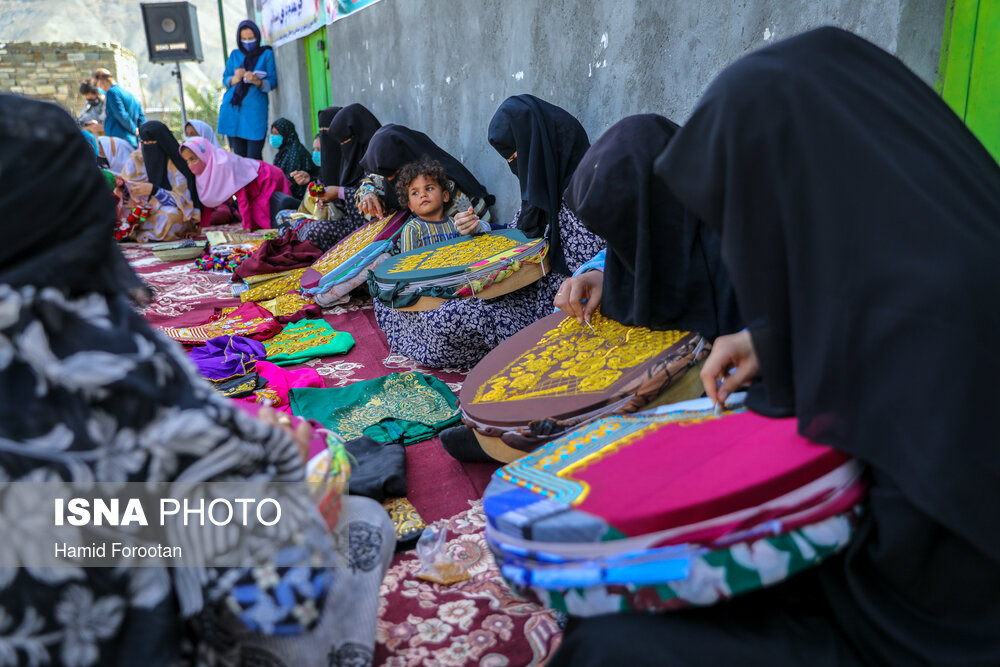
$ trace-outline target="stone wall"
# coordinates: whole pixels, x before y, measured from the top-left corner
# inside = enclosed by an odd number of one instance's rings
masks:
[[[0,44],[0,92],[19,94],[59,104],[75,116],[83,106],[84,101],[79,92],[80,82],[90,79],[93,70],[103,67],[111,71],[119,84],[144,102],[139,83],[138,67],[135,55],[130,51],[116,44],[10,42]]]

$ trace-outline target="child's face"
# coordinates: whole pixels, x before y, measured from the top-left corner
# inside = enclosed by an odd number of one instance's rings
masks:
[[[450,200],[450,194],[442,190],[437,182],[423,175],[418,175],[409,185],[408,207],[415,214],[424,219],[435,221],[443,220],[445,204]]]

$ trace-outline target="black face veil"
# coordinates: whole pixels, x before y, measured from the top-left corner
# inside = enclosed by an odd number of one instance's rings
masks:
[[[340,145],[328,135],[328,131],[321,128],[328,128],[336,114],[343,107],[329,107],[319,111],[317,115],[321,150],[320,181],[326,186],[338,185],[341,157]]]
[[[330,139],[337,143],[341,156],[338,184],[344,186],[355,185],[365,174],[360,162],[365,153],[372,138],[381,125],[377,118],[363,105],[355,103],[344,107],[331,122],[328,132]]]
[[[627,325],[696,331],[710,338],[737,330],[741,327],[731,285],[721,262],[718,237],[685,208],[652,173],[653,162],[678,130],[677,125],[662,116],[650,114],[627,117],[607,130],[584,155],[565,193],[566,203],[589,230],[605,239],[608,245],[601,310],[603,314]]]
[[[531,95],[510,96],[500,105],[489,125],[489,141],[501,156],[508,161],[512,172],[518,177],[522,203],[517,225],[530,237],[537,238],[548,230],[549,256],[554,271],[569,273],[561,250],[558,217],[562,202],[562,196],[578,164],[590,145],[586,131],[577,119],[563,109]]]

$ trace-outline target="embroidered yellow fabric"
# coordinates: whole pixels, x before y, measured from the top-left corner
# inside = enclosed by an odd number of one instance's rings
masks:
[[[252,286],[240,295],[241,302],[256,301],[261,301],[275,298],[299,288],[301,276],[306,271],[305,267],[280,274],[267,274],[281,276]]]
[[[274,280],[285,277],[302,269],[291,269],[289,270],[272,273],[254,275],[244,278],[244,282],[251,287]]]
[[[521,245],[518,241],[499,234],[486,234],[437,249],[407,255],[387,272],[396,273],[409,271],[455,267],[464,267],[491,257],[502,252]]]
[[[275,298],[259,302],[260,306],[271,312],[274,316],[278,317],[291,315],[306,307],[315,303],[311,297],[295,292],[290,292],[279,295]]]
[[[569,316],[556,327],[545,333],[537,343],[484,383],[476,393],[473,403],[512,401],[555,395],[572,396],[602,391],[614,384],[624,373],[659,354],[685,337],[689,332],[677,331],[654,331],[647,328],[626,326],[595,312],[589,320],[595,331]]]
[[[313,263],[312,268],[322,274],[329,272],[358,253],[375,240],[394,216],[394,214],[379,220],[368,223],[345,238]]]
[[[292,355],[326,345],[335,340],[338,336],[342,337],[346,334],[333,330],[324,321],[320,320],[325,326],[319,325],[307,327],[294,327],[290,326],[270,339],[264,342],[268,361],[272,361],[280,355]],[[314,320],[306,320],[307,323],[318,322]]]
[[[403,540],[411,537],[416,533],[421,532],[427,525],[410,501],[405,498],[389,498],[382,503],[392,522],[397,540]]]
[[[423,384],[416,373],[410,372],[389,376],[378,394],[370,398],[363,404],[357,404],[336,410],[331,413],[331,421],[336,423],[336,430],[346,441],[362,437],[364,429],[387,418],[392,418],[431,424],[449,419],[456,413],[444,396]]]

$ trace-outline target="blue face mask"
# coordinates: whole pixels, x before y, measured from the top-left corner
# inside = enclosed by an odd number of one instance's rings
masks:
[[[270,134],[269,139],[270,143],[273,147],[278,148],[282,145],[283,139],[282,135]]]
[[[313,163],[317,166],[321,166],[321,151],[312,151],[312,159]]]
[[[247,41],[241,40],[241,43],[245,50],[250,51],[254,50],[257,45],[257,39]]]

